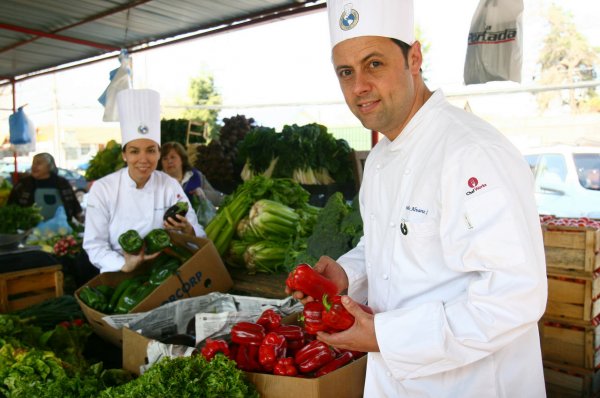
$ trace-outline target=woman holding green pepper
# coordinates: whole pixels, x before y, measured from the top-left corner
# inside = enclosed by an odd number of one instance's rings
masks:
[[[185,216],[177,215],[163,221],[164,212],[175,203],[188,200],[180,185],[165,173],[156,170],[160,155],[160,98],[157,92],[150,90],[123,90],[117,96],[121,127],[123,151],[122,156],[128,166],[95,182],[90,190],[86,213],[86,221],[83,246],[88,255],[90,262],[101,272],[118,271],[131,272],[143,262],[155,257],[160,253],[146,254],[146,250],[141,250],[137,253],[128,253],[123,251],[118,241],[119,236],[129,230],[135,230],[142,236],[146,236],[152,229],[163,228],[197,236],[206,236],[192,209]]]

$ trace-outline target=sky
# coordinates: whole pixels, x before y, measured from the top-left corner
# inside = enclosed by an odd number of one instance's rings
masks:
[[[160,91],[164,114],[174,114],[188,99],[189,80],[203,73],[211,74],[227,108],[221,111],[220,118],[240,113],[256,119],[259,124],[279,128],[284,124],[305,123],[315,120],[326,124],[346,125],[358,123],[346,108],[331,65],[327,15],[323,10],[311,14],[176,44],[134,54],[133,59],[134,88],[151,88]],[[102,109],[97,100],[108,84],[108,72],[118,66],[118,60],[112,59],[80,68],[27,80],[17,85],[17,105],[28,104],[25,109],[36,125],[55,124],[59,130],[72,125],[102,125]],[[463,71],[468,29],[479,0],[415,0],[415,20],[430,48],[425,56],[427,84],[431,90],[441,88],[448,94],[464,90]],[[523,85],[532,82],[536,61],[546,27],[540,12],[553,0],[524,0],[525,10],[523,15],[524,35]],[[556,0],[557,4],[572,12],[579,29],[593,45],[600,46],[600,0]],[[0,87],[0,108],[10,108],[10,86]],[[339,105],[293,107],[285,106],[255,107],[261,104],[290,104],[335,103]],[[0,112],[0,136],[7,133],[9,112]],[[512,100],[513,112],[533,112],[531,100],[525,107]],[[516,87],[516,82],[487,83],[486,87]],[[481,99],[481,103],[491,107],[496,99]]]

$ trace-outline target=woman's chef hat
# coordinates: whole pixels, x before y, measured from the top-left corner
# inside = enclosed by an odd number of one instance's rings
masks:
[[[121,145],[124,146],[129,142],[134,140],[143,138],[152,140],[160,145],[161,141],[160,120],[160,94],[156,91],[148,89],[127,89],[120,91],[117,95],[117,101],[122,139]]]
[[[380,36],[394,38],[411,45],[415,42],[414,33],[414,23],[413,0],[327,0],[331,42],[331,49],[340,42],[348,39],[363,36]]]

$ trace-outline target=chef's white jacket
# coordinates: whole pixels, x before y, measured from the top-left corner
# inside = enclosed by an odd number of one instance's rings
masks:
[[[350,296],[369,305],[375,312],[375,330],[380,353],[369,353],[364,397],[508,397],[546,397],[537,323],[544,311],[547,295],[545,260],[540,224],[534,200],[532,174],[518,150],[493,127],[471,114],[450,105],[437,90],[394,141],[384,138],[372,149],[366,162],[360,194],[360,207],[364,225],[364,236],[357,247],[338,259],[348,275]]]
[[[90,262],[102,272],[119,271],[125,263],[122,250],[118,242],[118,237],[124,232],[131,229],[136,230],[143,237],[154,228],[163,228],[163,215],[167,209],[179,201],[189,201],[177,180],[160,171],[154,171],[143,188],[137,190],[135,181],[130,178],[127,167],[94,182],[89,192],[87,201],[83,247],[88,255]],[[198,223],[197,218],[190,203],[186,217],[193,227],[196,235],[202,237],[206,236],[202,227]]]

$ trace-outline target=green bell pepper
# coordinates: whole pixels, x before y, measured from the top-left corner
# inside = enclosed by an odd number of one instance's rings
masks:
[[[167,262],[159,264],[155,264],[151,270],[148,282],[152,285],[157,286],[161,284],[170,276],[174,274],[181,265],[180,261],[175,258],[169,258],[168,256],[164,256],[167,257]]]
[[[142,278],[136,277],[127,279],[121,281],[114,291],[109,301],[107,308],[107,310],[109,313],[114,311],[118,303],[124,292],[130,285],[136,281],[140,282]]]
[[[95,309],[101,312],[105,312],[107,308],[108,304],[107,298],[103,292],[97,288],[88,286],[84,286],[79,292],[79,296],[82,301],[91,308]]]
[[[129,230],[119,235],[118,242],[123,250],[127,253],[132,254],[138,254],[142,248],[144,241],[136,230]]]
[[[153,229],[146,235],[144,239],[145,245],[145,250],[146,254],[152,254],[163,250],[171,245],[170,235],[163,229]]]
[[[129,312],[150,294],[156,287],[147,282],[134,281],[131,285],[128,286],[119,300],[115,309],[115,313],[123,314]]]

